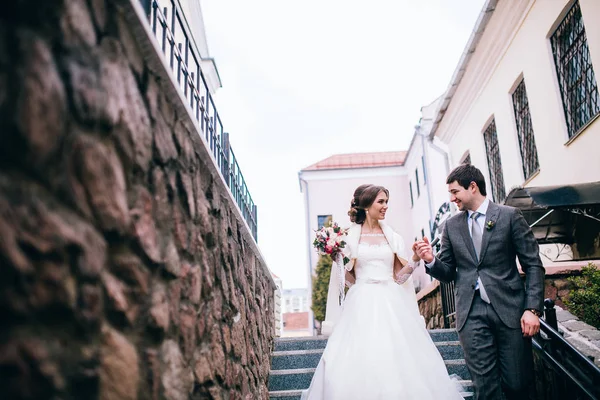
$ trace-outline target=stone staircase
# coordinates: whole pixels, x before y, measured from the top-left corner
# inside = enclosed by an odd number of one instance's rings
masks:
[[[274,351],[272,356],[269,383],[270,399],[281,400],[299,400],[301,391],[309,387],[313,374],[322,354],[327,342],[327,337],[320,336],[318,337],[283,338],[276,338]],[[430,334],[446,364],[449,374],[455,374],[462,378],[460,382],[464,388],[463,398],[471,398],[473,389],[468,370],[463,357],[463,351],[460,345],[456,331],[452,329],[431,330]]]

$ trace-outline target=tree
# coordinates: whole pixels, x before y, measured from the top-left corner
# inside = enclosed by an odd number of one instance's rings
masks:
[[[316,266],[315,276],[313,278],[312,287],[313,285],[312,300],[312,306],[311,308],[317,321],[321,322],[325,320],[326,305],[332,264],[332,260],[330,256],[320,256],[320,257]]]

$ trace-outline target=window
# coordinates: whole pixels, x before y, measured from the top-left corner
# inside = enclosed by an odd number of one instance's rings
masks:
[[[522,80],[514,91],[512,95],[518,138],[522,161],[522,166],[525,180],[529,179],[539,168],[539,162],[530,113],[527,93],[524,80]]]
[[[597,84],[590,57],[586,34],[578,0],[568,12],[551,38],[551,42],[563,103],[569,139],[575,136],[579,130],[600,113],[600,99]]]
[[[324,226],[329,224],[332,220],[332,216],[330,215],[318,215],[318,227],[319,229]]]
[[[416,168],[415,171],[416,186],[417,190],[417,197],[420,197],[420,187],[419,183],[418,168]]]
[[[484,132],[484,140],[486,149],[490,179],[490,184],[494,201],[498,203],[501,202],[505,199],[505,192],[499,146],[496,129],[495,120],[493,119]]]
[[[423,184],[426,185],[427,183],[427,178],[425,162],[424,155],[421,157],[422,161],[423,179]]]
[[[412,182],[409,182],[410,197],[411,201],[411,208],[414,207],[414,200],[413,195]]]
[[[292,312],[299,312],[300,310],[300,298],[296,296],[295,295],[292,299]]]
[[[421,238],[424,238],[425,237],[425,233],[424,229],[421,229]]]

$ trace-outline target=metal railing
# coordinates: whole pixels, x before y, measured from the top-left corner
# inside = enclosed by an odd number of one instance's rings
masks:
[[[442,309],[444,320],[444,328],[449,329],[447,328],[455,327],[456,315],[454,281],[448,283],[440,282],[440,292],[442,304]]]
[[[255,240],[257,240],[257,208],[253,201],[238,163],[229,141],[229,134],[224,131],[222,122],[215,105],[205,78],[200,66],[202,59],[201,55],[194,41],[189,27],[177,0],[140,0],[151,28],[167,62],[178,84],[197,123],[200,133],[208,147],[229,189],[250,229]],[[161,7],[161,3],[169,6]]]
[[[533,340],[533,348],[538,358],[543,364],[543,370],[537,372],[536,381],[542,384],[538,388],[538,397],[546,399],[558,400],[565,399],[575,400],[584,399],[600,399],[600,369],[589,359],[563,338],[558,329],[554,302],[550,299],[546,299],[544,303],[545,307],[545,318],[540,320],[540,333]]]

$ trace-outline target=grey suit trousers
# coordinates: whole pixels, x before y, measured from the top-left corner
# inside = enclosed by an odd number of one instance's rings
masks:
[[[527,399],[529,386],[532,378],[531,374],[533,364],[531,338],[523,338],[521,329],[510,328],[502,322],[492,305],[485,303],[477,293],[473,301],[466,323],[459,333],[459,338],[465,352],[465,359],[475,387],[475,396],[476,400]]]

